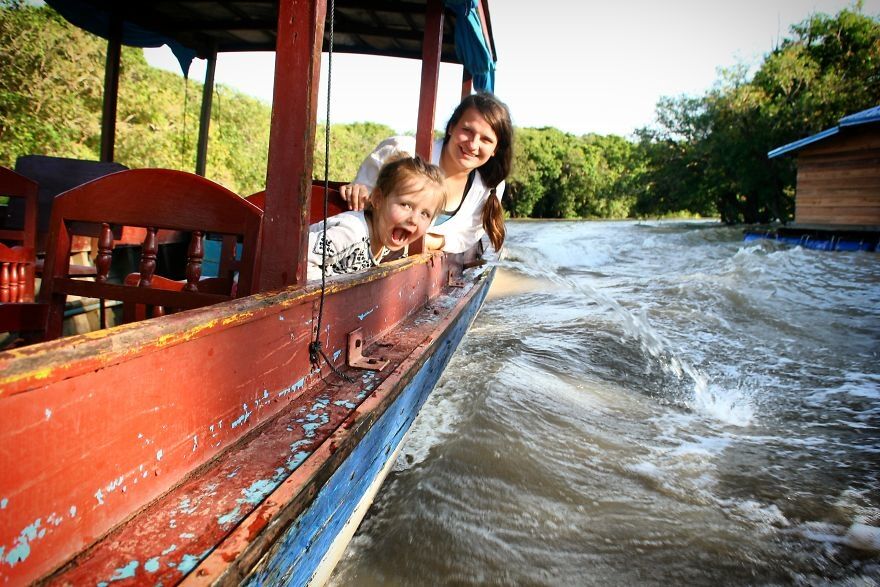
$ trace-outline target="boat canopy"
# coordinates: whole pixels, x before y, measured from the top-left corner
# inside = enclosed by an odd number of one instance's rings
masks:
[[[880,122],[880,105],[852,114],[846,116],[838,120],[838,125],[802,139],[787,144],[772,150],[768,152],[768,158],[774,158],[790,152],[792,152],[840,133],[842,129],[854,127],[866,124]]]
[[[272,51],[276,50],[278,7],[278,0],[231,0],[220,2],[197,0],[129,0],[123,3],[113,0],[45,0],[72,24],[106,39],[110,39],[115,18],[121,24],[123,44],[142,47],[169,46],[179,61],[185,76],[194,57],[207,58],[221,52]],[[394,57],[421,59],[426,20],[427,0],[337,0],[335,4],[334,51],[342,53],[370,54]],[[474,80],[477,90],[493,89],[495,53],[487,9],[481,10],[477,0],[445,0],[447,16],[444,20],[441,61],[463,64]],[[329,46],[330,28],[325,26],[324,49]]]

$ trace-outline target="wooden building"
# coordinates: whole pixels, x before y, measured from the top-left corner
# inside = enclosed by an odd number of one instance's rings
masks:
[[[842,118],[837,126],[770,151],[767,157],[772,158],[797,152],[797,177],[795,221],[788,229],[840,230],[876,233],[880,230],[880,105]]]

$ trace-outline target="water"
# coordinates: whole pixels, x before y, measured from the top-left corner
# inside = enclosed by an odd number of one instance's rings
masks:
[[[814,252],[766,241],[743,243],[741,230],[710,223],[560,222],[513,222],[509,223],[508,254],[491,295],[412,429],[400,457],[331,580],[331,585],[670,585],[878,585],[880,579],[880,254]]]

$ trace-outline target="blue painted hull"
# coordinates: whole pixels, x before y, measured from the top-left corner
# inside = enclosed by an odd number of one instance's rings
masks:
[[[275,543],[248,577],[246,584],[251,586],[304,585],[310,583],[331,546],[377,478],[385,472],[388,461],[393,458],[422,406],[433,389],[483,303],[491,282],[490,275],[442,335],[428,357],[410,373],[402,375],[401,381],[407,381],[396,399],[370,429],[350,455],[338,468],[318,493],[312,503]]]

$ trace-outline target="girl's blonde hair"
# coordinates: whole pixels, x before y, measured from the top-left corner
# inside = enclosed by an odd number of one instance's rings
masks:
[[[378,177],[369,201],[370,208],[375,209],[387,195],[392,193],[399,186],[408,179],[421,179],[433,184],[436,190],[441,196],[438,205],[434,211],[433,218],[446,207],[447,193],[445,185],[445,175],[439,166],[427,162],[417,155],[413,157],[406,154],[398,154],[389,159],[380,170]]]

